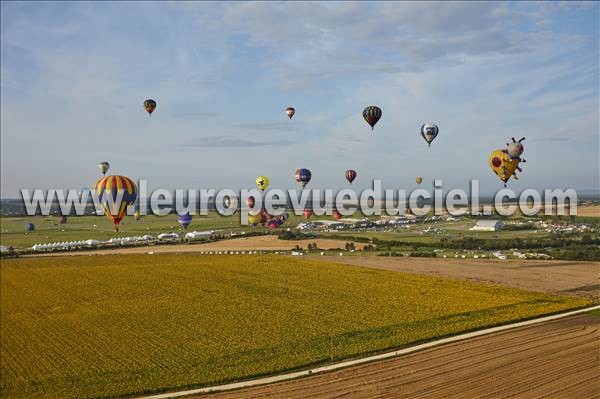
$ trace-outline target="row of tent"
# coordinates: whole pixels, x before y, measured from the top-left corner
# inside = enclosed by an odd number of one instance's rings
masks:
[[[172,240],[180,238],[178,233],[162,233],[156,237],[149,235],[129,237],[124,237],[112,238],[106,241],[100,241],[91,239],[76,241],[53,243],[35,244],[30,248],[34,251],[40,251],[62,249],[92,248],[104,244],[117,244],[124,245],[141,242],[148,242],[156,239],[161,240]],[[186,233],[184,237],[191,240],[206,239],[213,237],[214,231],[210,231],[204,231],[200,232],[196,231]]]

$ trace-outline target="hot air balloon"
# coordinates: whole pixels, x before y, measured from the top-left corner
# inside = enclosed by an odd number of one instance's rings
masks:
[[[309,209],[304,209],[303,214],[303,215],[307,220],[313,215],[313,211]]]
[[[250,225],[255,226],[259,224],[261,219],[261,215],[260,214],[254,215],[250,215],[249,213],[248,217],[248,221]]]
[[[143,102],[144,108],[149,114],[151,117],[152,112],[156,109],[157,104],[155,100],[149,99],[148,99]]]
[[[105,161],[103,161],[99,163],[98,166],[101,171],[104,176],[108,170],[109,170],[110,166],[109,162]]]
[[[294,116],[295,112],[295,108],[291,107],[287,107],[285,111],[286,113],[290,120]]]
[[[334,210],[333,213],[333,217],[337,220],[341,219],[343,216],[338,210]]]
[[[282,224],[288,220],[289,218],[289,213],[285,212],[284,213],[278,216],[277,219],[277,220],[281,221]]]
[[[513,136],[511,143],[507,143],[507,149],[504,150],[509,156],[511,160],[517,160],[521,162],[526,162],[525,160],[520,158],[520,157],[524,151],[524,146],[520,143],[525,140],[525,137],[523,137],[517,142]]]
[[[185,215],[177,215],[177,221],[184,230],[187,230],[188,226],[192,223],[192,216],[188,214],[183,214]]]
[[[300,168],[302,169],[297,169],[295,172],[295,176],[296,182],[300,185],[302,189],[304,189],[306,185],[310,182],[312,175],[309,169]]]
[[[260,176],[256,178],[256,185],[261,191],[265,191],[268,188],[269,184],[269,179],[265,176]]]
[[[264,209],[262,209],[259,214],[260,216],[260,221],[259,223],[264,226],[264,224],[265,226],[270,219],[271,221],[272,216]]]
[[[25,230],[31,232],[29,231],[34,231],[35,229],[35,225],[32,223],[26,223],[25,226]]]
[[[376,123],[378,122],[382,115],[382,111],[379,107],[375,106],[367,106],[363,111],[363,117],[367,123],[371,126],[372,130],[373,130]]]
[[[251,196],[247,198],[246,202],[249,208],[253,208],[255,204],[255,198],[252,196]]]
[[[347,180],[351,185],[357,176],[357,172],[354,170],[350,169],[345,172],[345,176]]]
[[[420,176],[417,176],[415,180],[417,184],[421,184],[423,180],[424,179]]]
[[[439,129],[437,125],[428,123],[429,124],[423,124],[421,128],[421,134],[422,136],[428,144],[428,146],[430,146],[432,141],[436,138],[439,132]]]
[[[517,169],[520,173],[522,171],[518,166],[520,161],[517,159],[511,159],[506,150],[499,149],[492,152],[489,157],[488,160],[489,165],[492,170],[504,183],[505,188],[508,180],[512,177],[518,179],[516,173]]]
[[[140,212],[139,211],[135,211],[134,214],[134,218],[136,222],[140,222],[138,221],[141,220],[142,216]]]
[[[137,197],[137,188],[134,182],[127,177],[115,175],[110,175],[102,178],[97,181],[93,188],[101,201],[106,216],[113,221],[115,227],[115,231],[118,231],[118,226],[125,215],[128,207],[134,203]],[[111,214],[111,205],[116,210],[115,215]],[[122,191],[122,196],[119,204],[119,191]]]
[[[276,219],[272,219],[268,221],[267,226],[267,227],[271,229],[277,228],[281,225],[280,224]]]
[[[67,217],[65,215],[61,215],[58,219],[58,224],[61,224],[62,225],[67,223]]]

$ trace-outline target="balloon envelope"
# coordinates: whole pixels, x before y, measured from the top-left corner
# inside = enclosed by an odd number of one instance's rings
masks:
[[[334,218],[337,220],[341,219],[344,216],[336,210],[333,213]]]
[[[105,175],[108,170],[109,170],[110,166],[109,162],[105,161],[103,161],[98,164],[98,168],[99,168],[103,175]]]
[[[118,232],[118,226],[125,215],[128,207],[134,203],[137,197],[137,188],[134,182],[125,176],[111,175],[102,178],[97,181],[93,188],[100,200],[106,216],[111,219]]]
[[[423,180],[423,178],[419,176],[417,176],[415,180],[417,184],[421,184]]]
[[[303,168],[295,170],[295,178],[297,183],[303,188],[309,183],[312,177],[310,170]]]
[[[192,222],[192,216],[188,214],[184,214],[186,215],[177,215],[177,221],[185,231],[188,227]]]
[[[256,215],[250,215],[249,213],[248,217],[248,221],[250,225],[255,226],[259,224],[261,219],[261,215],[260,214]]]
[[[285,111],[286,113],[290,120],[294,116],[295,112],[295,108],[291,107],[287,107]]]
[[[303,212],[303,216],[307,219],[308,219],[313,215],[313,211],[309,209],[305,209]]]
[[[371,126],[372,130],[373,130],[375,125],[380,119],[382,115],[382,110],[377,106],[367,106],[363,111],[363,117],[367,123]]]
[[[421,134],[422,136],[428,144],[429,147],[431,143],[435,138],[436,138],[439,132],[439,129],[437,125],[430,123],[426,124],[423,124],[421,128]]]
[[[501,149],[497,149],[491,153],[488,159],[488,163],[493,172],[498,176],[500,180],[506,184],[509,179],[514,175],[518,167],[520,161],[517,159],[511,159],[509,155],[505,151]]]
[[[345,176],[347,180],[351,185],[354,180],[355,180],[357,176],[357,172],[354,170],[350,169],[345,172]]]
[[[144,108],[151,116],[152,112],[156,109],[157,104],[155,100],[151,99],[148,99],[144,101],[143,106],[144,104]]]
[[[267,176],[260,176],[258,177],[257,177],[255,182],[257,187],[262,191],[265,191],[268,187],[270,182]]]
[[[34,231],[35,229],[35,225],[32,223],[29,223],[25,224],[25,230],[28,231]]]

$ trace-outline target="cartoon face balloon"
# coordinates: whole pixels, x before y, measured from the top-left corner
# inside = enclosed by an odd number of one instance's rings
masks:
[[[520,157],[524,151],[524,147],[521,142],[525,140],[525,136],[518,141],[517,142],[513,136],[511,143],[507,143],[507,150],[506,150],[508,154],[511,159],[519,159],[520,161]]]
[[[269,179],[265,176],[260,176],[256,178],[256,185],[261,191],[265,191],[268,188],[269,184]]]
[[[429,147],[431,143],[435,138],[436,138],[439,132],[439,130],[438,126],[434,124],[429,123],[427,124],[422,125],[421,130],[421,134],[422,136],[428,144]]]
[[[287,107],[285,111],[290,120],[291,120],[295,113],[295,109],[292,107]]]

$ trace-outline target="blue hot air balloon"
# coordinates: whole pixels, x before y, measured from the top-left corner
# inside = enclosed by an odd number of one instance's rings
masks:
[[[295,172],[295,178],[297,183],[303,188],[310,182],[312,175],[309,169],[300,168],[302,169],[297,169]]]
[[[186,215],[177,215],[177,221],[185,231],[188,227],[191,223],[192,221],[192,216],[188,214],[184,214]]]

